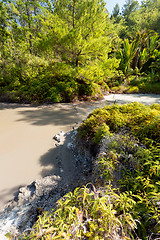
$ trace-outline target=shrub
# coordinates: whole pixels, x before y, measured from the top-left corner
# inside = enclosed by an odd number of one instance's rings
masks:
[[[61,94],[59,90],[55,87],[51,87],[53,88],[50,88],[50,98],[48,98],[52,100],[50,101],[53,101],[55,103],[61,102],[62,100]]]
[[[109,126],[106,125],[106,123],[102,123],[96,130],[94,134],[94,136],[92,140],[93,143],[99,144],[102,138],[107,137],[109,135],[111,135],[109,131]]]
[[[94,174],[100,176],[100,180],[103,181],[103,186],[111,180],[117,188],[117,185],[124,196],[125,200],[128,196],[136,202],[131,208],[130,210],[134,219],[137,219],[137,230],[132,232],[132,239],[136,239],[137,235],[141,239],[154,239],[159,237],[160,225],[160,210],[159,205],[160,193],[160,180],[159,176],[160,172],[160,104],[154,104],[150,106],[145,106],[139,103],[129,103],[131,104],[119,105],[117,104],[94,110],[84,122],[80,126],[78,130],[79,137],[93,142],[99,144],[103,140],[103,152],[100,153],[94,165]],[[100,130],[101,128],[108,129],[108,133],[103,135]],[[98,141],[95,142],[95,136],[97,136]],[[107,138],[103,136],[107,134]],[[122,208],[122,201],[120,205]]]
[[[44,212],[42,217],[41,215],[38,220],[33,227],[29,234],[24,233],[18,238],[23,240],[32,239],[34,240],[39,239],[45,240],[48,239],[87,239],[113,239],[118,235],[120,235],[127,240],[131,230],[135,228],[136,224],[130,213],[130,209],[135,205],[135,201],[130,198],[129,194],[122,194],[118,195],[112,190],[110,186],[104,191],[98,190],[92,185],[92,187],[86,186],[82,188],[75,188],[74,193],[70,192],[58,201],[58,205],[56,210],[52,213]],[[121,228],[121,234],[119,232]]]
[[[134,87],[129,87],[126,92],[127,93],[131,93],[129,94],[134,93],[138,93],[139,92],[139,88],[136,86],[132,86]]]
[[[133,218],[137,220],[138,226],[136,233],[140,239],[152,239],[151,236],[159,236],[160,224],[160,214],[159,201],[160,193],[159,195],[160,188],[159,184],[160,164],[160,146],[149,147],[148,149],[138,141],[132,137],[127,136],[129,135],[114,134],[113,136],[109,138],[103,146],[104,150],[99,156],[95,164],[95,175],[99,174],[106,184],[111,180],[116,186],[118,185],[120,190],[124,195],[129,193],[130,198],[136,201],[135,205],[130,209],[132,213]],[[136,236],[135,233],[133,232],[133,236]],[[135,239],[134,237],[131,239]]]
[[[85,139],[91,139],[94,137],[95,133],[100,126],[104,123],[109,126],[110,132],[117,132],[123,127],[129,128],[131,133],[135,136],[139,138],[140,140],[144,140],[145,138],[149,138],[156,142],[160,142],[160,122],[159,118],[160,112],[157,108],[157,105],[147,106],[142,105],[144,104],[136,103],[129,103],[131,104],[120,105],[116,104],[111,106],[107,106],[101,109],[94,110],[92,114],[81,124],[78,130],[79,136]]]

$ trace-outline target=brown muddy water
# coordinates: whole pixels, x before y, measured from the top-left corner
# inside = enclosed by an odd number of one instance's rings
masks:
[[[55,142],[53,138],[56,134],[62,131],[66,132],[72,130],[72,128],[83,120],[93,108],[98,107],[99,103],[59,104],[35,107],[28,105],[21,105],[0,103],[0,208],[2,208],[7,201],[13,198],[15,193],[19,187],[29,184],[37,178],[52,174],[55,174],[52,159],[54,158],[53,154],[55,147]]]

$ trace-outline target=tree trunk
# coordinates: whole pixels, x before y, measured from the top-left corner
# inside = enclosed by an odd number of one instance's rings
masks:
[[[76,61],[76,67],[78,67],[78,62],[79,60],[77,56]]]

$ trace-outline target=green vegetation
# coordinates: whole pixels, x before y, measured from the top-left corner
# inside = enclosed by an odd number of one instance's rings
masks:
[[[123,127],[127,128],[131,134],[139,139],[139,140],[144,142],[147,139],[151,139],[155,142],[160,142],[160,127],[159,129],[160,121],[160,108],[159,104],[154,104],[150,106],[145,106],[137,102],[129,104],[121,105],[117,104],[94,110],[89,116],[85,122],[79,127],[79,136],[84,139],[93,142],[99,143],[102,138],[106,135],[106,132],[112,133],[117,132]],[[104,130],[99,139],[99,137],[96,139],[97,134],[104,126],[107,131]]]
[[[136,88],[129,88],[128,92],[151,92],[160,93],[159,62],[160,56],[159,33],[160,0],[145,1],[139,6],[137,1],[131,0],[126,1],[121,15],[118,3],[114,8],[113,13],[110,18],[103,0],[73,0],[62,0],[46,1],[34,0],[29,1],[15,0],[1,0],[0,5],[0,101],[23,102],[69,102],[78,99],[86,99],[102,97],[103,92],[116,89],[119,90],[126,89],[134,77],[137,81]],[[145,84],[138,84],[145,77]]]
[[[92,182],[95,184],[89,184],[81,188],[76,188],[73,193],[71,191],[58,201],[57,208],[51,212],[44,212],[39,218],[32,228],[29,234],[24,232],[18,239],[45,239],[114,239],[118,236],[124,239],[141,239],[145,240],[152,239],[158,239],[160,235],[160,138],[160,104],[155,104],[148,106],[138,103],[130,103],[132,104],[119,105],[117,104],[94,110],[80,126],[78,129],[78,138],[82,139],[84,144],[88,143],[104,147],[95,159],[92,174]],[[12,236],[7,235],[12,240]]]
[[[132,217],[129,211],[134,204],[135,206],[135,201],[131,199],[127,196],[127,202],[124,194],[117,195],[110,187],[104,191],[97,191],[92,184],[92,191],[89,187],[79,188],[75,189],[74,193],[69,193],[59,200],[57,209],[54,213],[50,214],[46,212],[44,215],[39,217],[39,219],[35,225],[33,230],[28,236],[26,233],[22,239],[44,239],[42,240],[51,239],[113,239],[117,234],[120,228],[124,237],[134,228],[135,222]]]
[[[144,0],[140,6],[136,0],[127,0],[121,14],[117,3],[110,18],[103,0],[47,0],[43,1],[37,0],[1,0],[0,5],[0,101],[41,103],[70,102],[76,100],[96,99],[102,97],[102,93],[109,91],[115,91],[131,93],[139,92],[160,94],[160,48],[159,39],[160,29],[160,0]],[[145,106],[136,102],[132,104],[107,106],[104,108],[95,110],[79,128],[78,135],[85,142],[89,143],[98,148],[103,140],[107,142],[104,153],[99,156],[95,163],[93,171],[93,180],[95,187],[93,185],[75,189],[74,193],[69,193],[59,200],[57,209],[51,213],[43,213],[33,227],[30,233],[24,233],[17,238],[22,239],[115,239],[117,234],[124,239],[158,239],[160,235],[160,180],[159,176],[160,168],[160,105]],[[98,187],[101,181],[102,190]],[[114,189],[109,183],[113,183]]]
[[[160,145],[149,147],[147,148],[140,146],[138,141],[128,136],[118,135],[120,136],[115,136],[110,139],[110,143],[106,146],[106,150],[103,154],[103,156],[100,156],[97,161],[97,167],[99,173],[106,183],[110,180],[114,183],[119,186],[119,191],[125,195],[127,200],[128,197],[133,200],[135,204],[131,207],[129,212],[136,223],[136,225],[133,232],[132,231],[131,239],[136,239],[137,235],[141,239],[155,239],[159,237],[160,233],[160,208],[159,204],[160,194]]]
[[[106,141],[105,150],[98,158],[95,164],[95,176],[98,171],[98,179],[100,175],[103,180],[103,187],[108,181],[112,181],[113,184],[119,187],[119,191],[124,194],[128,194],[128,196],[135,201],[135,203],[130,210],[133,219],[136,220],[136,224],[137,228],[131,237],[131,239],[136,239],[137,235],[141,239],[154,239],[160,235],[160,207],[159,203],[160,195],[160,119],[160,104],[154,104],[150,106],[145,106],[139,103],[130,103],[132,104],[120,105],[116,104],[111,106],[107,106],[101,109],[94,110],[79,128],[78,134],[83,140],[98,144]],[[102,131],[102,129],[107,129],[107,131]]]
[[[151,73],[149,76],[145,77],[145,76],[141,78],[136,80],[137,79],[130,79],[130,85],[126,88],[126,92],[129,93],[137,92],[146,93],[154,93],[159,94],[160,92],[160,86],[159,82],[152,80],[154,79],[154,75],[153,77]]]

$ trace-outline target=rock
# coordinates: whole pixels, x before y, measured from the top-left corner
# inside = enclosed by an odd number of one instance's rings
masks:
[[[68,143],[67,146],[68,149],[72,149],[73,145],[72,143]]]
[[[38,213],[37,209],[40,208],[44,208],[42,209],[48,210],[54,206],[56,202],[60,197],[59,190],[56,190],[58,186],[59,182],[61,178],[58,176],[48,176],[44,178],[39,178],[29,185],[24,187],[21,187],[18,192],[16,198],[9,203],[6,207],[3,212],[0,213],[0,238],[1,240],[5,240],[7,239],[4,235],[8,232],[15,234],[28,228],[32,227],[33,223],[37,220]],[[54,190],[53,196],[49,193]]]
[[[53,139],[59,143],[62,142],[63,144],[64,138],[65,133],[62,131],[60,133],[55,135],[53,138]]]
[[[19,191],[18,195],[15,197],[15,201],[19,202],[19,204],[22,204],[29,200],[34,194],[36,190],[36,183],[34,180],[34,182],[27,186],[23,187],[20,188]]]

